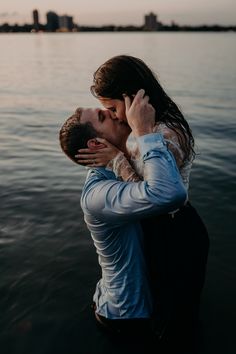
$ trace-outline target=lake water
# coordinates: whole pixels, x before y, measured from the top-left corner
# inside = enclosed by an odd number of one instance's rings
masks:
[[[208,226],[211,243],[206,282],[202,299],[201,313],[202,335],[199,354],[232,354],[236,352],[235,333],[236,307],[236,213],[236,157],[236,33],[165,33],[84,33],[62,34],[0,34],[1,57],[0,62],[0,144],[1,148],[0,169],[0,258],[1,270],[0,293],[0,340],[2,354],[52,354],[56,353],[103,354],[113,354],[111,346],[96,328],[90,308],[95,285],[100,273],[94,248],[83,220],[79,202],[80,194],[86,173],[84,169],[71,163],[62,153],[58,141],[58,132],[65,119],[79,106],[98,106],[98,102],[89,92],[93,72],[105,60],[117,54],[129,54],[142,58],[157,74],[163,86],[180,107],[191,125],[196,141],[197,156],[192,170],[190,188],[190,198]]]

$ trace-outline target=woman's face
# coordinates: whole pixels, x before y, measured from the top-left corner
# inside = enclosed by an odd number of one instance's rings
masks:
[[[117,119],[121,122],[127,122],[126,114],[125,113],[125,102],[121,100],[117,99],[112,99],[101,97],[99,97],[99,100],[103,106],[111,112],[111,116],[113,119]]]

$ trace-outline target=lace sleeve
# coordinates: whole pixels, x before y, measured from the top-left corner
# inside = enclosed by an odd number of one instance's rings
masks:
[[[171,140],[167,139],[165,139],[167,143],[168,149],[172,152],[174,156],[178,167],[180,168],[183,164],[184,163],[182,149],[181,151],[180,147]]]
[[[123,181],[130,182],[136,182],[141,180],[140,176],[136,173],[135,169],[133,168],[131,164],[122,152],[119,152],[114,159],[110,161],[106,167],[108,169],[112,170],[115,174],[118,179]]]
[[[180,168],[184,163],[184,152],[183,152],[179,143],[179,140],[177,135],[176,132],[166,126],[165,124],[160,123],[156,125],[154,129],[155,132],[160,132],[163,134],[164,138],[167,143],[168,149],[172,152],[174,156],[178,167]]]

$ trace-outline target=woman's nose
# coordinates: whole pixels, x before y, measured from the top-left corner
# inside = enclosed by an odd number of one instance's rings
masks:
[[[111,119],[115,119],[113,120],[117,119],[116,113],[112,111],[110,111],[110,115]]]

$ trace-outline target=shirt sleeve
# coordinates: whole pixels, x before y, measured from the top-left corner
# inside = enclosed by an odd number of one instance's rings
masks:
[[[162,134],[156,133],[141,136],[137,139],[139,147],[144,164],[144,180],[137,182],[123,182],[112,179],[107,179],[101,174],[91,174],[87,180],[81,198],[81,206],[85,213],[93,214],[100,222],[102,220],[113,225],[129,222],[133,220],[149,216],[153,213],[160,214],[174,210],[184,203],[187,194],[173,156],[168,150]]]

